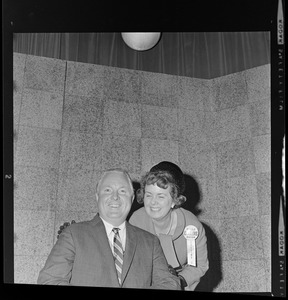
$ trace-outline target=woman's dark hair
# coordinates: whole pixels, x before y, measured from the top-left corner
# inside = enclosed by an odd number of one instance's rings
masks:
[[[136,192],[137,202],[141,205],[144,201],[145,185],[156,184],[159,188],[167,189],[169,185],[171,188],[171,196],[175,205],[174,208],[178,208],[186,201],[186,197],[182,194],[185,188],[184,176],[180,168],[176,165],[172,163],[168,162],[162,162],[157,165],[151,168],[149,172],[144,175],[140,182],[140,189]]]

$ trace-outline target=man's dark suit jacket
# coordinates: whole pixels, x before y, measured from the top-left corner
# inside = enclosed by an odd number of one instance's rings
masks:
[[[42,284],[67,285],[109,287],[119,287],[114,260],[104,225],[98,213],[92,220],[69,225],[62,233],[53,248],[43,268],[40,272],[37,283]],[[126,243],[123,266],[121,287],[128,288],[180,289],[180,283],[178,278],[169,272],[166,260],[158,238],[150,233],[132,225],[126,222]]]

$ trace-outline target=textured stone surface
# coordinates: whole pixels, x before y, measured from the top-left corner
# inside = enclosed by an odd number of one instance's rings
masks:
[[[24,89],[22,97],[22,102],[20,118],[20,124],[30,126],[45,128],[57,129],[61,130],[62,120],[63,98],[63,94],[52,92],[48,92],[40,90]]]
[[[140,152],[141,144],[139,138],[119,136],[109,136],[103,136],[103,155],[102,159],[103,169],[118,167],[122,167],[128,170],[128,172],[137,173],[141,173],[141,165]]]
[[[13,53],[13,117],[14,127],[18,126],[19,121],[21,104],[23,87],[25,66],[26,55],[18,53]]]
[[[97,207],[96,200],[96,186],[99,176],[98,172],[91,171],[84,169],[67,169],[69,170],[60,172],[59,177],[58,192],[57,209],[65,210],[78,211],[96,211]]]
[[[271,135],[261,135],[263,136],[258,136],[253,138],[253,145],[254,149],[255,161],[256,172],[257,174],[267,172],[271,172]]]
[[[137,71],[126,69],[107,67],[104,71],[104,75],[105,79],[104,84],[104,99],[107,100],[121,101],[132,103],[140,103],[141,90],[139,74]]]
[[[13,158],[15,163],[16,160],[17,146],[19,134],[18,125],[16,127],[14,123],[13,136]]]
[[[162,106],[165,107],[178,107],[178,101],[177,76],[174,76],[165,74],[153,73],[149,72],[139,71],[139,82],[141,90],[140,100],[142,104]]]
[[[178,140],[178,110],[174,108],[148,105],[142,105],[142,124],[141,122],[142,129],[142,138],[152,138],[165,139]]]
[[[55,206],[57,193],[58,171],[55,169],[32,167],[26,166],[28,167],[17,166],[17,164],[14,168],[14,209],[20,210],[21,209],[32,209],[54,210]]]
[[[25,54],[17,53],[13,53],[13,91],[16,93],[21,93],[23,86],[24,76],[25,68],[25,64],[27,55]]]
[[[64,89],[65,72],[66,68],[66,62],[62,60],[50,58],[35,56],[27,55],[26,64],[26,69],[25,73],[24,86],[26,88],[36,89],[44,91],[63,93]]]
[[[223,260],[242,260],[259,258],[263,258],[263,249],[261,229],[260,222],[260,218],[257,216],[245,216],[243,217],[239,217],[222,219],[220,231],[221,232],[222,256]]]
[[[103,66],[89,64],[76,62],[67,62],[67,73],[65,89],[65,93],[75,95],[91,97],[95,97],[102,100],[104,92],[104,73],[105,67]]]
[[[269,215],[264,215],[260,217],[260,221],[263,244],[263,253],[265,258],[267,259],[271,259],[271,249],[272,245],[271,240],[271,214]]]
[[[205,116],[204,111],[191,110],[183,109],[179,109],[178,113],[179,125],[179,140],[184,141],[192,142],[193,143],[197,143],[206,142],[207,139],[205,133],[204,129],[205,123]]]
[[[221,211],[218,216],[219,218],[232,217],[240,217],[245,216],[258,215],[258,201],[256,184],[256,180],[254,174],[249,176],[242,177],[220,178],[217,181],[218,185],[218,189],[217,193],[218,197],[217,202],[220,203]]]
[[[213,96],[215,110],[218,111],[224,109],[230,108],[246,104],[248,100],[247,97],[247,87],[245,79],[245,72],[236,73],[214,79],[213,78],[212,98]]]
[[[222,202],[220,198],[218,196],[218,188],[216,179],[209,179],[201,178],[196,181],[198,182],[200,193],[200,200],[197,206],[201,213],[200,217],[203,218],[217,218],[221,219],[222,215]]]
[[[263,66],[211,80],[196,79],[95,65],[14,54],[14,125],[15,175],[14,206],[15,281],[21,283],[36,283],[39,272],[56,241],[58,228],[65,222],[91,220],[97,212],[95,189],[101,170],[114,167],[122,167],[128,170],[137,189],[141,176],[153,165],[163,160],[169,160],[178,164],[186,175],[189,206],[202,222],[206,232],[209,262],[209,271],[203,280],[201,290],[221,292],[265,292],[271,290],[271,230],[270,105],[270,65]],[[200,190],[195,194],[196,184]]]
[[[266,282],[265,263],[263,259],[254,259],[256,260],[224,261],[223,264],[223,279],[222,283],[216,291],[221,292],[267,292]]]
[[[102,99],[97,96],[89,97],[80,96],[76,95],[72,95],[66,94],[65,96],[63,116],[63,131],[72,131],[88,133],[102,133],[103,127],[103,106]]]
[[[212,81],[193,78],[183,77],[179,76],[178,79],[177,91],[177,95],[179,107],[185,110],[188,109],[195,111],[211,111],[215,108],[213,107],[212,94]]]
[[[236,140],[219,143],[215,145],[216,158],[217,172],[218,177],[233,177],[250,175],[255,173],[255,165],[253,149],[253,143],[251,139],[239,139],[241,140]]]
[[[47,255],[49,254],[53,244],[53,234],[55,218],[55,212],[51,211],[37,210],[36,209],[30,210],[26,210],[14,210],[14,255]]]
[[[252,103],[249,105],[250,113],[250,123],[252,135],[255,136],[269,134],[271,133],[271,119],[270,98],[266,98],[268,99],[263,99],[263,101],[259,101]]]
[[[160,162],[165,160],[173,162],[178,164],[178,143],[174,141],[167,140],[149,139],[141,138],[141,150],[142,168],[142,172],[148,172],[152,166]]]
[[[271,272],[272,274],[272,268],[271,259],[270,257],[268,258],[264,258],[265,275],[266,279],[266,291],[268,292],[272,292],[272,282],[273,278]]]
[[[19,125],[20,113],[21,108],[22,94],[20,93],[13,93],[13,125],[15,129],[17,129]]]
[[[214,148],[208,143],[195,144],[191,143],[179,143],[179,160],[182,170],[187,173],[194,176],[198,179],[200,178],[215,179],[216,173],[216,154]]]
[[[61,136],[59,131],[54,129],[41,128],[37,128],[24,126],[20,126],[19,130],[17,146],[15,165],[30,166],[41,167],[54,168],[58,167],[59,157],[60,140]]]
[[[204,121],[204,132],[208,141],[214,143],[224,142],[226,141],[239,139],[243,138],[247,138],[251,137],[249,113],[248,107],[246,105],[242,106],[238,106],[234,108],[226,109],[216,112],[206,113]]]
[[[128,136],[141,137],[141,106],[137,104],[131,103],[119,102],[107,100],[104,107],[104,126],[103,130],[104,134],[119,135]]]
[[[39,274],[40,271],[43,267],[46,261],[47,257],[48,256],[22,255],[15,255],[14,258],[14,283],[27,284],[36,284]]]
[[[271,173],[260,173],[256,175],[256,178],[257,190],[259,205],[259,210],[261,214],[262,215],[270,215],[271,213]]]
[[[259,101],[261,102],[265,99],[270,98],[271,92],[270,90],[271,86],[271,73],[270,75],[271,70],[271,66],[268,64],[269,65],[265,65],[250,69],[246,70],[244,73],[247,85],[247,89],[248,99],[249,102]]]
[[[68,169],[77,169],[100,170],[101,168],[102,139],[102,136],[98,134],[80,132],[64,131],[62,133],[61,147],[60,166],[61,171]]]

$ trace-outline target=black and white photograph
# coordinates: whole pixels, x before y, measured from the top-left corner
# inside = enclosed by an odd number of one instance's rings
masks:
[[[286,297],[286,223],[284,101],[284,1],[256,1],[249,11],[248,1],[234,1],[241,13],[234,16],[217,5],[218,18],[210,12],[211,20],[203,23],[175,21],[164,7],[159,17],[160,26],[145,25],[149,17],[148,13],[144,22],[133,27],[137,12],[124,22],[95,10],[95,19],[86,18],[84,12],[90,9],[79,8],[79,19],[71,21],[76,15],[63,15],[63,23],[59,11],[53,20],[52,9],[47,9],[51,25],[43,17],[49,2],[27,1],[27,5],[3,0],[2,5],[9,13],[4,21],[4,66],[3,129],[4,237],[5,285],[37,287],[37,292],[44,285],[63,285],[132,290],[145,289],[185,292],[225,294],[249,294]],[[198,20],[210,9],[208,3],[206,9],[201,5]],[[177,20],[182,19],[174,3]],[[241,12],[247,9],[247,20]],[[155,13],[150,23],[155,25]],[[190,18],[199,14],[193,11]],[[109,26],[105,31],[105,19]]]

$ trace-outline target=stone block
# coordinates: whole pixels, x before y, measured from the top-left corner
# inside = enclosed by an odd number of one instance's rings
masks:
[[[244,105],[248,102],[247,95],[247,87],[244,74],[243,72],[239,72],[224,76],[213,79],[212,95],[214,102],[214,107],[216,112],[223,109],[232,108],[240,105]]]
[[[54,169],[46,168],[17,166],[17,164],[14,169],[14,209],[20,210],[21,209],[26,209],[51,210],[55,210],[56,198],[57,192],[58,174],[58,170]]]
[[[139,71],[139,81],[141,92],[140,97],[140,101],[142,104],[176,108],[178,107],[178,97],[177,80],[177,76],[169,75],[161,73],[156,73],[141,71]]]
[[[141,173],[141,159],[140,155],[141,143],[139,138],[130,137],[126,136],[110,136],[112,135],[106,136],[106,134],[103,138],[103,150],[102,165],[103,169],[107,169],[117,167],[123,168],[132,173]]]
[[[138,71],[133,70],[129,69],[106,67],[104,71],[104,76],[105,80],[104,83],[104,97],[105,101],[110,100],[122,102],[134,103],[136,104],[141,102],[140,99],[141,95],[140,76]]]
[[[15,163],[16,165],[29,166],[49,168],[57,168],[59,163],[59,155],[60,141],[61,135],[59,131],[55,129],[39,128],[24,126],[20,126],[19,131],[17,145],[17,149]]]
[[[44,267],[47,257],[48,256],[22,255],[17,255],[15,256],[14,257],[14,283],[25,284],[36,284],[39,274],[40,270]]]
[[[67,73],[65,89],[65,93],[72,95],[76,95],[90,97],[94,97],[98,99],[103,99],[104,91],[104,70],[107,68],[104,66],[90,64],[77,62],[67,62]]]
[[[173,162],[178,164],[178,143],[174,141],[168,140],[163,140],[143,138],[141,140],[141,150],[142,168],[142,172],[148,172],[152,166],[164,160]]]
[[[73,131],[77,132],[101,134],[103,129],[103,103],[102,99],[97,96],[89,97],[74,95],[65,94],[65,97],[63,113],[63,131]]]
[[[141,137],[141,107],[137,104],[131,103],[119,102],[107,100],[104,106],[104,127],[103,132],[107,135],[112,134],[112,135]]]
[[[48,256],[52,248],[53,242],[53,236],[55,217],[55,212],[47,210],[14,210],[14,255],[31,255]]]
[[[64,86],[66,67],[66,61],[58,59],[37,56],[27,55],[25,72],[24,87],[27,88],[63,94],[64,90]]]
[[[148,105],[142,105],[142,138],[155,138],[160,139],[178,140],[178,109],[174,108],[167,107],[163,107]]]
[[[248,101],[251,102],[258,102],[258,101],[262,102],[264,99],[271,98],[271,67],[270,63],[265,65],[249,69],[244,72],[245,79],[247,83]]]
[[[102,136],[99,134],[81,132],[63,131],[62,134],[61,146],[60,165],[60,171],[64,171],[68,169],[78,169],[97,170],[101,170],[102,141]]]
[[[263,136],[259,136],[253,137],[253,144],[255,160],[256,174],[262,173],[270,173],[271,171],[271,135],[261,135]]]
[[[22,102],[20,118],[20,125],[32,126],[36,127],[56,129],[61,130],[62,120],[63,98],[63,94],[58,93],[54,92],[49,92],[40,90],[28,89],[24,89],[22,97]]]
[[[75,211],[97,211],[96,192],[96,186],[100,175],[99,172],[82,169],[68,169],[59,173],[59,178],[57,200],[57,209]]]
[[[215,144],[216,159],[217,173],[217,177],[225,177],[229,178],[232,177],[245,176],[255,174],[255,163],[253,149],[253,143],[251,139],[244,138],[246,139],[233,140]]]

